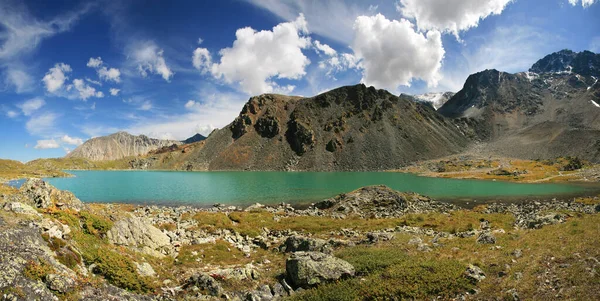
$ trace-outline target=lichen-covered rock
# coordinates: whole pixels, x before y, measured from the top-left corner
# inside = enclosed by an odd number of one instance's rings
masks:
[[[153,277],[157,274],[156,273],[151,265],[146,262],[141,263],[137,263],[138,262],[135,263],[137,272],[142,276],[147,277]]]
[[[485,232],[481,232],[477,238],[477,243],[482,244],[494,244],[496,243],[496,239],[494,235],[491,232],[487,231],[483,231]]]
[[[282,248],[281,247],[282,251],[287,252],[310,251],[323,252],[330,253],[331,249],[326,240],[315,238],[306,237],[299,235],[293,235],[287,238]]]
[[[199,273],[190,277],[184,286],[185,290],[186,289],[196,288],[208,292],[212,296],[219,297],[223,294],[223,289],[217,280],[212,277],[206,273]]]
[[[28,178],[20,188],[18,193],[10,196],[9,200],[13,202],[21,202],[30,205],[35,208],[48,208],[54,206],[58,208],[67,208],[79,210],[83,207],[83,203],[72,193],[68,191],[62,191],[42,180],[37,178]]]
[[[149,222],[137,217],[132,217],[116,222],[112,228],[107,233],[107,237],[110,242],[116,245],[121,245],[131,247],[147,254],[159,257],[166,255],[172,254],[172,248],[170,238]]]
[[[34,215],[38,216],[40,215],[34,208],[29,205],[18,202],[10,202],[5,204],[3,208],[4,210],[16,213],[24,214],[29,215]]]
[[[485,274],[482,269],[474,265],[469,265],[466,270],[465,272],[465,276],[474,283],[480,282],[486,278]]]
[[[286,275],[294,286],[304,288],[308,288],[323,283],[337,280],[342,278],[355,276],[355,269],[351,264],[343,260],[324,253],[316,252],[295,252],[286,262]]]
[[[61,293],[67,293],[73,290],[75,286],[75,281],[71,278],[61,275],[55,274],[51,274],[47,276],[46,277],[45,281],[46,283],[48,288],[54,291]]]

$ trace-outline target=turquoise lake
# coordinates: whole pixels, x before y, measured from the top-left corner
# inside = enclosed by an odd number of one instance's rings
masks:
[[[351,191],[363,186],[383,184],[400,191],[412,191],[438,199],[462,202],[482,201],[496,199],[501,200],[545,198],[586,194],[599,188],[574,184],[524,184],[499,181],[465,180],[421,177],[412,174],[385,172],[182,172],[160,171],[68,171],[76,177],[70,178],[50,178],[46,180],[60,189],[69,190],[82,200],[88,202],[95,202],[207,206],[217,203],[239,205],[247,205],[255,203],[272,204],[282,202],[297,204],[325,199],[338,194]]]

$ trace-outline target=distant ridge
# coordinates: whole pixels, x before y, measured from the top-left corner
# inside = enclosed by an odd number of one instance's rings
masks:
[[[165,146],[169,146],[174,144],[178,145],[182,143],[178,141],[156,139],[150,138],[144,135],[136,136],[130,134],[126,132],[119,132],[114,134],[90,139],[80,146],[75,149],[66,156],[68,158],[85,158],[93,161],[112,160],[116,160],[132,156],[144,155],[151,151]]]
[[[182,143],[187,144],[188,144],[205,140],[207,137],[204,136],[198,133],[193,136],[187,139],[182,141]]]

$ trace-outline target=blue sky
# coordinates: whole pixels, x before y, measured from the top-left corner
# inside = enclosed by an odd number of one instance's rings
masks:
[[[600,0],[468,0],[324,1],[231,0],[209,1],[0,1],[0,157],[24,161],[42,157],[60,157],[89,138],[124,130],[157,138],[184,139],[198,132],[205,134],[230,123],[250,96],[266,92],[310,96],[341,86],[362,82],[397,93],[417,93],[459,90],[469,74],[490,68],[511,72],[525,71],[538,59],[549,53],[563,49],[600,51]]]

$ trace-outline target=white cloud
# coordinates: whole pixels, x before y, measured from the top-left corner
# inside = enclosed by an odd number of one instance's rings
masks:
[[[400,0],[396,8],[407,18],[414,18],[419,29],[424,31],[433,30],[452,33],[458,38],[460,32],[478,26],[479,21],[491,15],[497,15],[501,14],[507,4],[514,0],[447,0],[443,1],[433,0]]]
[[[58,63],[53,67],[49,69],[49,70],[43,78],[47,91],[51,93],[55,92],[63,87],[64,83],[68,78],[64,73],[70,73],[72,70],[70,66],[66,64],[62,63]]]
[[[198,38],[197,43],[198,45],[202,44],[204,40],[202,38]]]
[[[45,105],[45,103],[44,99],[37,97],[32,99],[31,99],[17,105],[22,111],[25,116],[29,116],[34,112],[41,108],[41,107]]]
[[[346,45],[351,43],[353,35],[353,25],[355,20],[358,16],[363,15],[368,8],[368,1],[357,1],[357,3],[350,3],[340,0],[317,1],[307,0],[290,1],[272,0],[246,0],[254,5],[271,12],[281,18],[288,21],[292,21],[296,19],[301,12],[306,18],[307,23],[310,24],[310,31]]]
[[[379,14],[371,17],[361,16],[356,19],[355,27],[355,36],[352,46],[356,58],[361,60],[360,65],[364,69],[362,81],[366,84],[395,91],[400,85],[409,85],[414,78],[418,78],[427,82],[430,87],[436,86],[441,78],[440,72],[441,64],[445,52],[442,44],[440,31],[430,31],[425,34],[416,32],[412,23],[405,19],[391,21]]]
[[[54,130],[55,122],[59,115],[52,113],[45,113],[43,114],[34,116],[28,120],[26,124],[26,128],[29,133],[33,135],[45,135],[54,134]]]
[[[11,67],[7,67],[4,83],[8,85],[14,86],[17,93],[29,92],[33,90],[34,86],[34,81],[32,77],[28,73],[21,69],[13,66],[9,66]]]
[[[332,48],[328,45],[326,44],[322,44],[320,41],[316,40],[315,39],[314,44],[318,52],[321,52],[328,56],[335,56],[337,53],[337,51]]]
[[[573,6],[577,6],[580,2],[583,8],[584,7],[585,8],[590,6],[596,2],[596,0],[568,0],[569,3]]]
[[[153,107],[152,103],[150,101],[146,101],[142,103],[138,109],[144,111],[148,111],[152,109]]]
[[[104,97],[104,93],[100,91],[96,91],[96,89],[87,84],[81,79],[74,79],[73,81],[73,85],[68,87],[69,91],[73,86],[78,93],[78,97],[82,100],[86,101],[88,98],[93,97],[101,98]]]
[[[38,140],[37,143],[34,148],[37,149],[53,149],[60,148],[60,146],[57,141],[53,140],[55,139],[50,139],[48,140]]]
[[[109,91],[112,96],[117,96],[119,94],[120,90],[121,89],[114,88],[110,88]]]
[[[93,58],[94,57],[90,58],[87,64],[87,67],[95,68],[99,68],[103,63],[101,57]]]
[[[147,77],[151,73],[161,75],[165,81],[170,81],[174,74],[168,66],[164,58],[163,50],[159,49],[153,42],[145,42],[143,43],[139,43],[133,46],[132,56],[134,63],[137,67],[138,70],[143,77]]]
[[[212,67],[212,60],[211,56],[209,52],[206,48],[198,48],[194,50],[192,58],[192,62],[194,67],[199,70],[204,74],[208,72],[210,72],[210,68]]]
[[[93,79],[86,78],[86,81],[90,83],[95,85],[102,86],[102,83],[99,81],[91,80]]]
[[[186,139],[197,133],[207,136],[214,128],[222,128],[232,121],[238,114],[248,97],[239,93],[224,92],[215,90],[213,87],[204,87],[198,94],[198,99],[202,99],[202,102],[192,100],[187,102],[186,113],[161,116],[156,116],[139,119],[125,130],[134,134],[144,134],[150,137],[165,139],[182,140]]]
[[[183,106],[187,109],[191,109],[198,104],[197,103],[197,102],[193,100],[190,100]]]
[[[112,81],[118,83],[120,82],[120,74],[121,76],[120,69],[103,67],[97,70],[99,76],[101,80],[108,81]]]
[[[91,105],[90,109],[92,110],[95,110],[96,108],[96,102],[95,102]]]
[[[310,46],[310,38],[303,35],[308,33],[307,24],[302,13],[296,20],[292,22],[280,23],[271,30],[256,31],[249,27],[241,28],[236,31],[236,38],[232,47],[221,49],[219,53],[221,57],[219,63],[213,63],[210,67],[211,74],[216,78],[221,78],[228,83],[239,83],[242,90],[249,94],[256,94],[272,92],[282,89],[275,83],[272,78],[299,79],[306,75],[305,68],[310,62],[308,58],[301,51]],[[194,51],[194,66],[201,70],[208,70],[206,63],[211,61],[209,57],[205,57],[207,50],[201,48]]]
[[[15,111],[10,110],[6,112],[6,116],[10,118],[14,118],[18,116],[19,114],[19,113]]]
[[[61,142],[65,143],[65,144],[78,146],[82,144],[83,144],[83,140],[81,138],[71,137],[67,135],[65,135],[60,138]]]

